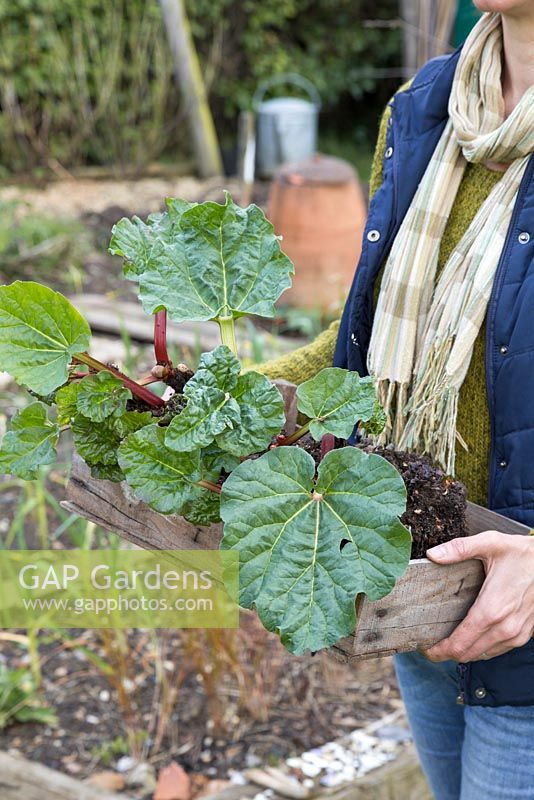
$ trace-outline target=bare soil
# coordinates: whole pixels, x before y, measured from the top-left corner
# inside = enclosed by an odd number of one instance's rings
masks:
[[[390,462],[400,472],[407,490],[407,509],[400,519],[412,534],[412,558],[425,558],[426,549],[455,538],[467,535],[466,511],[467,495],[465,486],[460,482],[445,474],[443,470],[431,463],[428,459],[412,453],[397,452],[387,448],[370,448],[370,452],[380,455]]]
[[[154,666],[157,652],[153,635],[145,631],[128,632],[128,674],[126,688],[132,707],[130,715],[121,710],[117,692],[94,664],[90,653],[109,664],[109,649],[105,648],[97,631],[69,631],[77,646],[53,637],[42,637],[41,651],[45,699],[54,709],[58,718],[58,726],[52,729],[35,723],[14,724],[0,732],[0,749],[18,751],[28,758],[82,779],[101,769],[115,767],[121,753],[113,753],[111,744],[131,729],[142,733],[142,754],[158,771],[173,759],[183,766],[198,787],[207,779],[231,777],[233,769],[240,772],[251,766],[275,764],[280,760],[329,741],[397,710],[401,705],[390,658],[345,667],[321,655],[297,658],[284,651],[276,637],[264,631],[252,615],[244,614],[241,631],[218,631],[219,636],[207,641],[202,631],[168,631],[160,664],[166,675],[166,685],[177,692],[161,742],[155,746],[159,716],[154,710],[161,707],[161,686],[155,687]],[[28,663],[21,648],[1,642],[0,659],[13,669]],[[228,663],[229,653],[242,666]],[[143,796],[129,789],[129,796]]]

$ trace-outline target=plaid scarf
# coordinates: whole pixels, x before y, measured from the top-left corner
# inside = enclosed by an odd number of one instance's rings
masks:
[[[501,84],[502,30],[500,14],[484,13],[465,42],[455,73],[449,103],[449,119],[395,239],[386,264],[376,310],[368,357],[368,367],[388,419],[380,443],[394,442],[396,447],[429,455],[449,473],[454,474],[457,408],[459,391],[468,369],[476,338],[484,319],[497,265],[500,258],[521,179],[534,146],[534,86],[528,90],[506,120]],[[467,162],[487,161],[509,164],[501,180],[496,184],[448,260],[437,282],[435,278],[441,239]]]

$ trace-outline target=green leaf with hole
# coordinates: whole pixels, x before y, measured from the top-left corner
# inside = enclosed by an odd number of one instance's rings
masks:
[[[127,481],[139,498],[161,513],[181,513],[182,506],[190,498],[192,491],[200,477],[200,460],[198,451],[194,453],[177,452],[165,446],[165,431],[156,424],[152,424],[127,437],[118,449],[118,461]]]
[[[131,399],[131,392],[125,388],[121,380],[109,372],[102,371],[94,375],[86,376],[81,380],[76,402],[77,410],[85,416],[95,422],[100,422],[112,415],[118,416],[125,412],[128,399]]]
[[[366,421],[372,418],[376,410],[376,393],[370,377],[361,378],[357,373],[334,367],[323,369],[311,379],[301,384],[297,390],[297,400],[298,410],[310,419],[310,433],[317,442],[327,433],[345,439],[349,437],[358,421]]]
[[[206,321],[222,317],[255,314],[262,316],[274,316],[274,304],[282,292],[290,286],[294,271],[292,263],[280,249],[279,239],[274,233],[273,227],[258,207],[253,204],[244,209],[234,204],[227,193],[225,203],[219,204],[209,201],[188,207],[175,200],[170,201],[168,215],[174,214],[171,225],[164,215],[155,222],[145,224],[136,218],[130,222],[124,219],[114,228],[110,251],[127,259],[127,276],[138,280],[140,298],[145,310],[150,313],[166,308],[171,319],[181,322],[188,320]]]
[[[10,428],[4,435],[0,444],[0,470],[7,474],[13,474],[25,480],[31,480],[36,478],[40,466],[54,463],[56,459],[56,447],[60,431],[59,425],[48,418],[46,405],[38,401],[29,405],[14,415],[11,421]]]
[[[5,370],[18,382],[41,394],[47,394],[65,383],[68,375],[67,368],[75,354],[85,351],[89,344],[91,333],[88,323],[63,295],[35,282],[17,281],[9,285],[0,286],[0,370]]]
[[[299,447],[278,447],[253,461],[242,462],[222,485],[221,516],[225,524],[221,548],[238,550],[240,554],[240,603],[247,608],[255,607],[267,630],[279,632],[282,642],[292,653],[299,654],[328,647],[355,629],[355,597],[362,592],[374,601],[389,593],[409,562],[411,541],[410,532],[400,523],[399,516],[405,511],[406,493],[402,477],[385,459],[349,446],[328,453],[319,466],[316,478],[314,459]]]

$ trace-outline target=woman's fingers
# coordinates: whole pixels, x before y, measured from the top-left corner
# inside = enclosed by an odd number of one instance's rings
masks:
[[[453,563],[475,557],[483,560],[486,570],[486,578],[478,597],[465,618],[449,636],[424,652],[430,660],[439,661],[451,659],[461,662],[465,662],[494,657],[526,643],[534,633],[534,541],[528,537],[510,536],[491,530],[472,537],[458,539],[428,551],[428,556],[440,563]]]

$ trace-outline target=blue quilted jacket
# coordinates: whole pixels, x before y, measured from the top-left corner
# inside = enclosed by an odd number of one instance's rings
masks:
[[[487,313],[486,368],[487,393],[491,424],[488,507],[534,528],[534,154],[530,159],[521,184],[507,236],[496,274]],[[362,252],[343,315],[334,358],[335,365],[367,374],[366,360],[373,320],[373,291],[376,278],[418,186],[448,118],[448,102],[454,73],[460,52],[460,48],[452,54],[432,59],[418,73],[409,89],[395,95],[387,136],[382,185],[373,197],[364,234]],[[488,661],[472,662],[458,667],[459,689],[468,705],[534,705],[534,638],[527,645]]]

